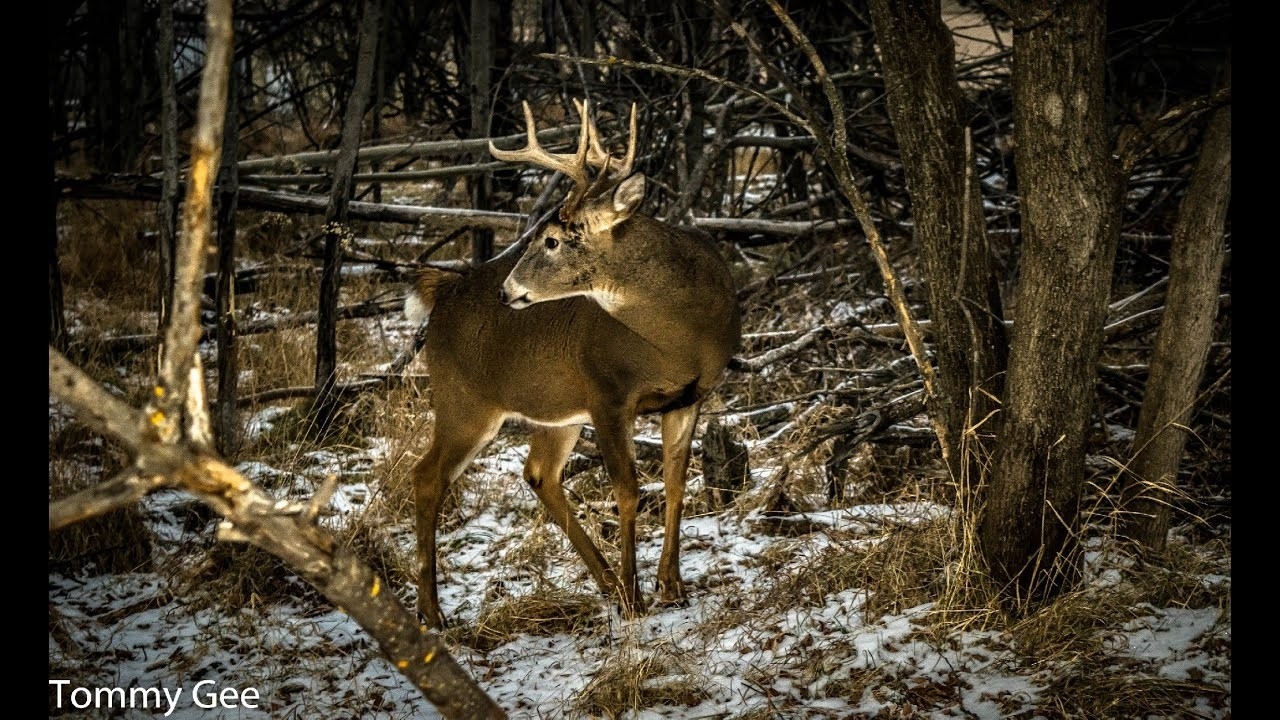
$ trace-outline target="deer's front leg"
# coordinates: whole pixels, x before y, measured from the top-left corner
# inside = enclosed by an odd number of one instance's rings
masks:
[[[444,628],[447,624],[439,603],[437,585],[437,557],[436,536],[440,507],[451,482],[459,476],[472,459],[496,433],[501,423],[501,415],[463,414],[464,422],[456,422],[450,419],[451,414],[438,412],[430,446],[426,454],[413,468],[417,549],[417,557],[419,565],[418,607],[419,621],[431,627]]]

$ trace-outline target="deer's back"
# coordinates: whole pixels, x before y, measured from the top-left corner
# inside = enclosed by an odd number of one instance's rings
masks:
[[[630,403],[640,412],[660,410],[673,404],[688,404],[701,397],[712,384],[689,370],[688,358],[670,358],[603,310],[595,301],[581,297],[542,302],[517,311],[499,302],[499,287],[519,257],[513,253],[480,266],[458,280],[438,290],[430,318],[424,355],[432,377],[431,386],[436,404],[452,402],[480,403],[539,422],[555,424],[583,415],[600,402]]]

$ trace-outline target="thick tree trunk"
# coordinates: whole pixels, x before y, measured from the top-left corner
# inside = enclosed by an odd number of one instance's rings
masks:
[[[134,171],[144,134],[142,125],[144,100],[141,89],[145,73],[142,61],[143,51],[141,36],[143,5],[142,0],[90,0],[87,6],[91,53],[85,97],[92,124],[92,151],[100,171],[127,172]]]
[[[994,579],[1006,586],[1006,599],[1016,606],[1053,597],[1077,578],[1078,553],[1073,548],[1084,475],[1084,436],[1093,402],[1096,368],[1119,229],[1121,187],[1104,123],[1105,11],[1101,0],[1016,2],[1013,91],[1023,248],[1020,278],[1014,297],[1014,317],[1007,383],[986,505],[979,532],[982,549]]]
[[[957,480],[966,476],[976,485],[981,467],[986,464],[994,424],[987,417],[997,409],[1003,385],[1007,348],[998,289],[993,275],[980,194],[972,158],[966,151],[964,102],[955,76],[954,45],[950,31],[942,21],[939,0],[872,0],[870,6],[888,90],[886,100],[906,174],[916,238],[924,258],[938,369],[938,385],[945,402],[939,405],[948,434],[962,451],[953,460],[952,474]]]
[[[332,390],[336,381],[337,359],[336,326],[344,243],[349,241],[350,230],[347,226],[348,210],[364,111],[370,96],[382,0],[365,0],[362,17],[356,75],[345,113],[338,161],[335,168],[329,206],[326,215],[323,271],[321,276],[315,376],[316,396],[313,407],[317,426],[323,431],[329,427],[336,407]]]
[[[86,69],[90,81],[86,83],[85,102],[91,127],[91,151],[100,171],[122,171],[117,153],[119,136],[117,109],[120,104],[119,32],[123,7],[120,3],[101,0],[89,0],[86,9],[89,20],[87,24],[90,39],[88,45],[91,59]]]
[[[217,269],[215,294],[218,386],[214,419],[218,449],[223,457],[234,460],[240,444],[239,417],[237,409],[239,369],[234,295],[236,220],[238,185],[239,78],[233,71],[228,80],[226,117],[224,129],[216,221]]]
[[[1224,224],[1231,194],[1231,110],[1229,105],[1214,112],[1203,135],[1199,155],[1181,205],[1173,234],[1165,311],[1157,335],[1134,443],[1134,454],[1123,490],[1123,512],[1120,518],[1119,533],[1158,553],[1165,548],[1170,518],[1170,508],[1187,432],[1212,340],[1225,247]]]

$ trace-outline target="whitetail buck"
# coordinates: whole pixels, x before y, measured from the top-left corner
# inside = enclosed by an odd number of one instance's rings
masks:
[[[600,587],[634,613],[645,607],[636,573],[635,525],[639,492],[632,437],[638,414],[661,413],[666,515],[657,586],[663,603],[684,600],[678,542],[691,442],[702,401],[715,386],[740,341],[740,321],[733,279],[727,265],[709,239],[636,213],[645,193],[645,175],[633,172],[637,122],[633,104],[628,151],[620,162],[605,151],[585,103],[576,106],[583,119],[576,153],[548,153],[537,142],[532,112],[524,103],[529,144],[520,151],[503,151],[490,144],[490,154],[501,160],[526,162],[567,175],[574,183],[558,212],[528,236],[523,244],[462,275],[425,274],[416,282],[406,302],[406,314],[419,321],[429,318],[424,355],[430,374],[435,423],[429,449],[414,469],[418,555],[420,566],[418,610],[426,623],[443,627],[436,582],[436,534],[439,509],[448,487],[508,419],[524,419],[534,428],[522,476],[566,534]],[[562,488],[562,470],[586,422],[592,423],[616,500],[620,519],[621,581],[578,522]]]

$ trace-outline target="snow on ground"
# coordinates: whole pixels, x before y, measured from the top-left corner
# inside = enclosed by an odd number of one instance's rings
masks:
[[[816,531],[797,538],[773,536],[730,514],[688,517],[682,526],[682,571],[691,594],[687,607],[655,608],[642,618],[626,620],[601,600],[597,625],[572,633],[518,636],[484,652],[460,645],[454,654],[488,693],[515,718],[583,718],[579,700],[593,678],[618,663],[652,661],[662,672],[648,682],[692,688],[678,704],[642,705],[627,716],[636,719],[762,717],[846,718],[854,717],[988,718],[1029,717],[1047,682],[1046,668],[1029,666],[1006,635],[990,631],[958,633],[942,642],[924,629],[931,603],[875,618],[865,615],[867,593],[859,588],[838,590],[816,604],[802,600],[743,616],[751,589],[766,586],[785,569],[801,568],[831,543],[832,535],[880,537],[885,529],[946,516],[948,508],[922,503],[863,506],[808,514]],[[50,690],[51,709],[60,688],[64,708],[100,688],[123,690],[97,700],[142,700],[119,717],[224,718],[437,718],[433,708],[382,658],[364,631],[338,610],[303,602],[251,605],[231,611],[192,602],[176,568],[191,562],[202,536],[181,526],[182,494],[165,491],[142,503],[159,537],[155,572],[76,577],[50,572],[48,598],[71,642],[50,635],[50,679],[69,681]],[[595,587],[558,529],[546,523],[531,527],[537,501],[517,478],[528,445],[500,441],[473,464],[466,523],[442,533],[441,602],[454,625],[472,624],[497,591],[514,596],[546,588],[592,595]],[[1226,702],[1201,699],[1196,717],[1230,718],[1230,618],[1215,608],[1146,608],[1108,639],[1113,658],[1171,680],[1191,679],[1224,687]],[[370,482],[344,483],[334,501],[332,524],[356,517],[369,505],[388,444],[375,440],[367,450],[314,450],[305,472],[288,475],[290,492],[307,496],[326,473],[355,471]],[[662,539],[661,525],[656,523],[640,532],[638,560],[642,581],[651,595]],[[515,571],[516,558],[535,541],[549,553],[541,572]],[[262,462],[247,462],[239,469],[259,481],[283,473]],[[89,707],[72,716],[106,716],[108,710]],[[770,552],[784,557],[781,566],[760,562]],[[401,598],[412,603],[413,588],[399,588]],[[399,533],[411,551],[409,524]],[[177,692],[172,705],[162,691]]]

